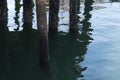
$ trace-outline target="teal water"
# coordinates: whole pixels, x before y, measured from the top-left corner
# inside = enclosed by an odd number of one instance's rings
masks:
[[[0,76],[0,80],[119,80],[120,72],[120,60],[119,62],[120,54],[120,47],[119,43],[120,39],[119,37],[120,25],[120,14],[119,16],[120,10],[120,5],[119,1],[115,0],[108,0],[96,2],[94,3],[90,1],[86,2],[86,4],[82,3],[80,4],[81,8],[78,14],[80,17],[78,22],[79,23],[77,24],[82,26],[79,31],[73,32],[69,32],[69,26],[68,28],[69,23],[68,16],[69,16],[68,11],[63,11],[61,10],[59,14],[60,18],[58,32],[56,33],[52,32],[54,33],[49,32],[49,55],[50,61],[45,66],[41,66],[39,63],[39,45],[38,36],[36,28],[35,8],[33,5],[33,11],[32,24],[25,23],[24,18],[23,6],[21,6],[20,7],[20,3],[22,5],[22,1],[18,2],[18,5],[16,9],[14,0],[8,0],[8,11],[7,20],[0,23]]]

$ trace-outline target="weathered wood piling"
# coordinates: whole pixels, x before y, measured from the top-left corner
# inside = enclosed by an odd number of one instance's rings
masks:
[[[7,27],[7,1],[5,0],[0,0],[0,31],[3,32],[7,30],[8,30]]]
[[[0,74],[0,80],[4,80],[5,79],[8,68],[7,62],[8,62],[6,57],[8,56],[5,56],[9,54],[6,53],[6,48],[5,50],[6,46],[6,38],[8,29],[7,26],[7,4],[6,0],[0,0],[0,65],[1,69],[0,67],[0,72],[1,76]]]
[[[77,0],[70,0],[69,4],[70,8],[69,12],[70,14],[70,19],[69,17],[70,21],[69,22],[70,26],[70,30],[76,30],[77,28]]]
[[[43,63],[45,62],[45,64],[48,60],[48,55],[49,51],[48,44],[48,36],[47,27],[46,12],[46,0],[36,0],[36,5],[37,19],[37,24],[39,39],[39,48],[40,54],[39,52],[40,56],[40,62]]]
[[[59,17],[58,16],[59,10],[59,6],[60,0],[50,0],[49,3],[49,30],[57,30],[58,26]]]
[[[31,30],[32,28],[32,0],[23,0],[23,16],[24,22],[23,26],[24,26],[23,30],[28,29],[26,30]]]

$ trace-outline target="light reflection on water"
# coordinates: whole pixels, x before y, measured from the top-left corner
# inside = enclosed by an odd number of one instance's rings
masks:
[[[8,9],[8,25],[9,31],[14,31],[14,28],[15,30],[18,26],[19,25],[15,24],[15,19],[14,18],[16,17],[15,13],[19,10],[15,11],[15,1],[13,0],[7,0],[8,4],[7,3]],[[20,11],[18,14],[18,20],[20,25],[19,30],[20,31],[24,29],[22,28],[23,22],[23,6],[21,6],[19,11]],[[33,27],[32,25],[33,29],[37,29],[36,24],[36,9],[37,8],[33,7]],[[23,5],[23,1],[21,0],[20,1],[19,5]],[[34,3],[35,5],[35,2]]]
[[[5,61],[4,60],[5,64],[1,67],[5,66],[6,71],[2,75],[4,78],[0,78],[1,80],[5,80],[5,77],[9,80],[19,80],[23,79],[28,80],[40,80],[40,79],[44,80],[48,80],[48,78],[52,80],[106,80],[119,80],[120,68],[120,60],[119,62],[120,54],[120,45],[119,41],[120,41],[119,35],[120,27],[120,18],[119,14],[120,12],[119,8],[120,4],[119,2],[112,3],[107,1],[104,3],[97,3],[93,4],[93,9],[89,7],[92,5],[92,4],[87,5],[89,8],[85,10],[83,6],[81,10],[79,10],[83,13],[79,13],[79,14],[82,19],[80,19],[81,24],[83,25],[83,29],[81,30],[80,34],[77,32],[73,34],[69,33],[68,34],[69,29],[68,25],[69,25],[68,11],[64,11],[63,13],[59,13],[60,20],[59,23],[59,27],[58,29],[59,33],[51,33],[49,34],[50,54],[50,64],[48,69],[44,70],[41,71],[38,60],[38,50],[37,35],[36,30],[27,30],[21,31],[24,29],[23,22],[24,24],[23,17],[23,5],[20,9],[20,13],[17,15],[19,16],[18,21],[20,26],[18,30],[23,32],[18,32],[9,34],[9,32],[6,33],[8,34],[1,35],[4,37],[0,37],[1,46],[0,47],[4,50],[0,50],[0,52],[4,51],[5,55],[3,56]],[[17,28],[18,24],[15,23],[15,4],[14,0],[8,0],[8,25],[9,31],[13,31]],[[34,9],[33,7],[34,18],[33,23],[33,28],[36,29],[35,7]],[[94,6],[100,6],[97,9]],[[23,4],[21,0],[20,4]]]
[[[119,80],[119,78],[120,70],[119,72],[120,66],[120,60],[119,62],[120,54],[120,48],[119,43],[120,37],[119,39],[120,24],[119,7],[120,3],[108,3],[104,4],[99,4],[99,5],[107,7],[105,9],[95,10],[92,11],[92,16],[91,20],[92,26],[94,30],[92,37],[94,38],[94,41],[89,45],[87,53],[85,56],[86,59],[85,60],[82,64],[83,65],[87,65],[88,67],[88,69],[84,72],[85,78],[87,80]]]

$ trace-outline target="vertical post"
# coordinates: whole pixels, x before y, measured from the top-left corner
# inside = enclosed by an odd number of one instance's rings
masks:
[[[0,67],[0,72],[1,76],[0,74],[0,80],[2,80],[6,79],[6,76],[8,75],[6,75],[8,71],[9,67],[8,69],[8,61],[9,63],[8,58],[6,55],[8,55],[6,52],[6,38],[8,29],[7,26],[7,1],[5,0],[0,0],[0,59],[1,59],[0,63],[1,69]]]
[[[36,0],[36,6],[37,20],[37,25],[39,37],[39,48],[40,54],[39,52],[40,56],[40,60],[41,64],[43,64],[47,62],[48,62],[48,51],[49,53],[48,44],[48,36],[47,27],[46,12],[46,0]]]
[[[59,10],[59,6],[60,0],[50,0],[49,3],[49,30],[57,30],[58,26],[59,17],[58,16]]]
[[[7,1],[5,0],[0,0],[0,31],[2,32],[7,30]]]
[[[26,63],[25,66],[33,67],[34,64],[33,61],[34,63],[33,58],[33,54],[36,54],[36,52],[33,53],[32,50],[34,51],[33,45],[35,45],[33,43],[35,39],[33,38],[36,38],[32,36],[36,36],[32,34],[34,34],[32,27],[33,13],[32,15],[33,9],[32,11],[33,5],[33,1],[31,0],[23,0],[23,18],[24,22],[23,20],[23,24],[22,28],[23,26],[22,37],[21,37],[23,41],[23,46],[22,46],[24,49],[23,54],[24,54],[28,55],[22,58],[26,60],[25,63]]]
[[[23,30],[31,30],[32,28],[32,0],[23,0],[23,16],[24,22],[23,26],[24,26]]]
[[[69,7],[70,5],[70,12],[69,10],[70,16],[70,30],[76,30],[77,28],[77,0],[70,0]]]

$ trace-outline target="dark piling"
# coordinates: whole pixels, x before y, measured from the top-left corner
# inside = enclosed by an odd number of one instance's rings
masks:
[[[31,30],[32,28],[32,0],[23,0],[23,15],[24,25],[23,23],[24,27],[23,30],[27,29],[28,31],[28,29]]]
[[[37,12],[36,10],[37,16],[37,24],[39,39],[39,49],[40,53],[39,51],[40,57],[40,64],[45,65],[46,65],[46,64],[48,61],[48,55],[49,51],[48,46],[48,36],[47,27],[46,12],[46,0],[36,0],[36,8]]]
[[[59,10],[59,6],[60,0],[50,0],[49,3],[49,30],[57,30],[58,26],[59,17],[58,16]]]
[[[9,70],[8,63],[9,65],[8,56],[5,56],[10,54],[7,54],[6,49],[7,46],[6,43],[7,45],[6,41],[7,43],[6,39],[8,30],[7,23],[8,22],[7,19],[7,10],[8,12],[7,7],[7,1],[5,0],[0,0],[0,80],[2,80],[6,79],[7,73]]]
[[[77,28],[77,0],[70,0],[69,4],[70,8],[69,14],[70,12],[70,19],[69,17],[70,21],[70,32],[72,30],[76,30]]]

